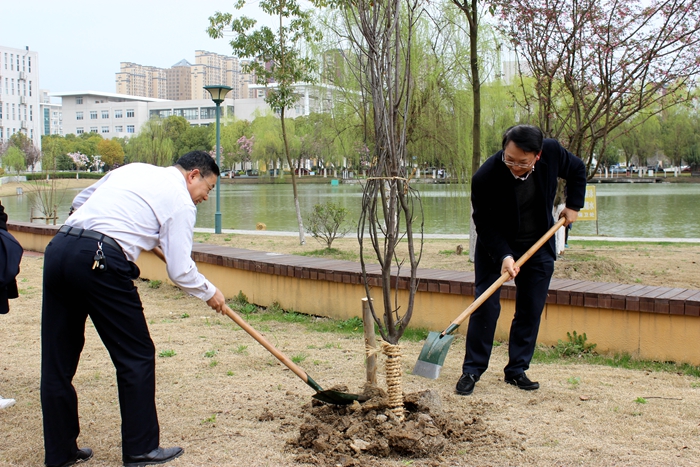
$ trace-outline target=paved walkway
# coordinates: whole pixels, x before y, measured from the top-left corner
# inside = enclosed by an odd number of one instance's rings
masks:
[[[700,238],[655,238],[633,237],[617,237],[595,236],[569,236],[570,240],[575,241],[590,241],[627,242],[658,242],[681,243],[700,243]],[[229,234],[252,235],[275,236],[288,236],[292,237],[300,235],[298,232],[286,231],[249,230],[222,229],[222,233]],[[425,239],[444,239],[469,240],[469,234],[424,234]],[[206,233],[214,233],[214,228],[195,228],[195,232]]]

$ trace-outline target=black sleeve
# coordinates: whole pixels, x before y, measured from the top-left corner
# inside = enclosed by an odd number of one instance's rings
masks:
[[[7,223],[8,217],[6,213],[4,211],[4,207],[0,202],[0,229],[7,231]]]

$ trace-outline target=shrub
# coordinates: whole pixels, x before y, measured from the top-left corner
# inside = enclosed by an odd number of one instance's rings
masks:
[[[307,217],[306,226],[307,233],[321,243],[325,243],[330,250],[333,242],[336,238],[345,236],[350,229],[350,227],[343,225],[348,210],[329,201],[323,204],[316,204],[311,214]]]

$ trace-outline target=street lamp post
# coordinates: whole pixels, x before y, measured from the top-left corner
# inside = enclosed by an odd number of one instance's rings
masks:
[[[212,99],[216,105],[216,163],[218,167],[220,164],[220,105],[224,100],[228,92],[232,90],[231,87],[223,85],[203,86],[210,94]],[[220,177],[217,177],[216,184],[216,202],[215,225],[215,233],[220,235],[222,228],[222,223],[220,207]]]

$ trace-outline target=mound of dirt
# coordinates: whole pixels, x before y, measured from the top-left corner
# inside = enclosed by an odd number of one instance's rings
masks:
[[[593,256],[592,259],[588,258],[582,260],[583,255],[572,254],[574,255],[563,255],[558,259],[555,271],[554,277],[564,279],[582,279],[603,282],[618,282],[623,283],[629,275],[629,268],[611,258]]]
[[[456,441],[469,441],[486,436],[498,436],[493,433],[489,433],[482,419],[477,416],[465,416],[463,412],[458,419],[444,412],[438,392],[430,390],[403,395],[406,412],[405,421],[400,421],[390,409],[386,392],[381,389],[367,387],[363,393],[372,397],[362,404],[355,401],[352,405],[344,406],[328,405],[315,401],[303,407],[306,414],[298,438],[287,442],[296,454],[297,461],[316,465],[351,466],[375,465],[379,460],[393,457],[431,459],[430,465],[440,465],[441,455]],[[347,392],[347,387],[335,387],[336,391]]]

